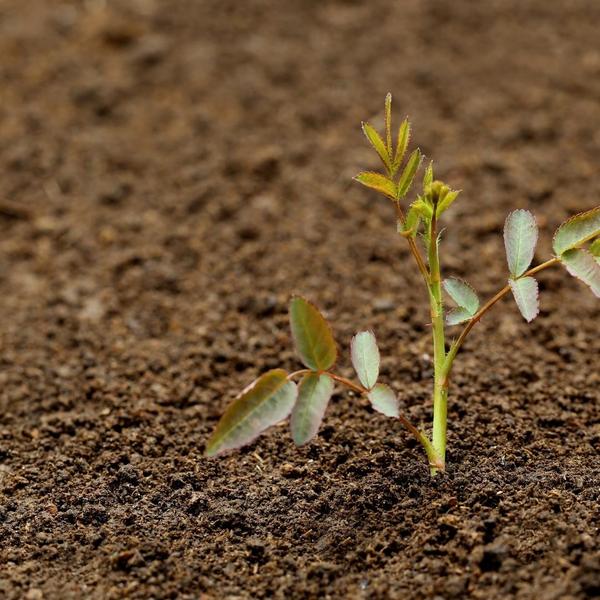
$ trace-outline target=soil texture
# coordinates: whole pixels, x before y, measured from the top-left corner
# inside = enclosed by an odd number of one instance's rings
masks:
[[[337,391],[316,441],[297,450],[284,424],[241,451],[213,461],[202,457],[207,437],[235,393],[270,367],[299,368],[288,333],[287,304],[292,292],[308,296],[328,315],[343,353],[341,373],[350,377],[349,341],[358,329],[373,328],[383,357],[382,379],[399,391],[403,412],[417,425],[429,424],[432,365],[426,296],[406,248],[395,232],[393,207],[350,180],[354,174],[378,166],[360,131],[361,119],[382,126],[383,97],[392,91],[396,118],[410,114],[416,144],[435,162],[436,175],[463,193],[446,217],[443,247],[445,273],[467,278],[485,298],[504,285],[507,276],[501,230],[508,211],[522,206],[535,212],[542,232],[536,261],[549,258],[552,231],[566,216],[597,205],[600,194],[600,3],[593,1],[297,0],[1,0],[0,13],[0,598],[16,599],[443,599],[562,600],[600,597],[599,503],[600,497],[600,304],[587,288],[556,269],[540,274],[542,314],[528,326],[510,299],[505,300],[473,331],[456,365],[451,391],[448,472],[432,481],[422,451],[397,423],[373,412],[361,399]]]

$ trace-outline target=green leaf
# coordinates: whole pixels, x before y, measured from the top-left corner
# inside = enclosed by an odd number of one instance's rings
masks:
[[[600,238],[599,238],[593,242],[590,246],[589,250],[590,252],[595,258],[598,263],[600,263]]]
[[[376,384],[379,374],[380,356],[375,336],[372,331],[363,331],[354,336],[351,343],[351,353],[352,363],[361,383],[365,388],[370,389]]]
[[[538,315],[539,311],[538,286],[537,281],[532,277],[525,277],[515,280],[510,278],[509,284],[518,307],[523,317],[530,323]]]
[[[449,326],[456,325],[467,321],[471,319],[473,314],[469,312],[466,308],[462,307],[452,308],[447,314],[446,317],[446,321]]]
[[[479,308],[479,299],[473,288],[467,282],[455,277],[451,277],[443,280],[443,287],[457,305],[472,316],[476,313]]]
[[[391,157],[392,155],[392,144],[391,121],[391,115],[392,97],[391,93],[387,93],[385,100],[385,118],[386,140],[386,144],[388,156]]]
[[[378,383],[368,392],[367,396],[373,408],[377,411],[389,417],[399,417],[399,409],[397,396],[387,384]]]
[[[214,456],[231,449],[238,448],[251,442],[266,429],[287,417],[291,412],[297,397],[297,389],[294,383],[288,380],[286,372],[281,369],[275,369],[264,374],[243,391],[231,404],[223,415],[207,444],[205,452],[205,456]]]
[[[556,255],[560,256],[565,252],[578,246],[600,235],[600,205],[593,209],[576,215],[565,222],[558,228],[554,236],[553,243],[553,249]]]
[[[425,171],[424,177],[423,180],[423,189],[425,190],[433,181],[433,161],[430,161],[430,162]]]
[[[508,265],[512,278],[519,278],[527,269],[533,259],[538,236],[538,229],[535,218],[529,211],[521,209],[513,211],[509,214],[505,222],[504,231],[504,240]]]
[[[424,197],[419,196],[411,206],[421,217],[426,223],[430,222],[433,216],[433,209]]]
[[[316,371],[324,371],[333,366],[337,357],[337,348],[329,324],[314,305],[300,296],[296,296],[291,300],[289,310],[292,334],[297,351],[303,363],[308,367]]]
[[[449,190],[444,196],[438,205],[437,212],[438,217],[440,215],[447,210],[456,199],[460,193],[460,190]]]
[[[389,172],[391,172],[392,168],[391,160],[386,145],[379,134],[370,124],[365,122],[366,123],[362,123],[362,128],[365,135],[378,154],[384,165]]]
[[[422,155],[419,149],[417,149],[412,152],[402,173],[399,179],[398,184],[397,198],[399,199],[404,197],[408,192],[422,161]]]
[[[600,264],[591,253],[583,249],[574,249],[567,251],[561,255],[561,261],[565,266],[568,272],[573,276],[579,279],[588,285],[596,296],[600,298]]]
[[[379,173],[367,171],[359,173],[354,179],[363,185],[379,192],[396,201],[397,193],[397,189],[396,184],[385,176]]]
[[[334,389],[334,380],[326,374],[310,373],[303,377],[298,388],[298,398],[291,413],[291,430],[294,443],[299,446],[303,445],[310,441],[317,433],[324,415],[325,411]]]
[[[418,209],[413,204],[408,210],[404,224],[401,230],[402,233],[413,238],[417,235],[419,228],[420,224],[421,216]]]
[[[397,140],[397,144],[392,167],[392,173],[395,175],[401,165],[407,150],[410,138],[411,128],[407,118],[401,124],[399,128]]]

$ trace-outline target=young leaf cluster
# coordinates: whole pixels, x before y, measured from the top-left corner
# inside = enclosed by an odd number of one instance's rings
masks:
[[[401,170],[408,147],[411,132],[408,119],[403,120],[398,130],[395,149],[392,142],[391,94],[387,94],[385,104],[385,129],[386,137],[385,142],[375,128],[366,122],[361,125],[367,139],[378,155],[386,173],[367,171],[359,173],[355,178],[360,184],[375,190],[392,200],[398,202],[405,197],[422,162],[422,154],[418,148],[411,153],[402,170]]]

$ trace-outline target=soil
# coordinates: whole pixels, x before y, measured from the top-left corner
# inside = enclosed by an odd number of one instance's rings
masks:
[[[500,230],[508,210],[521,206],[535,211],[543,231],[537,259],[549,257],[551,232],[566,216],[598,204],[600,140],[600,4],[594,0],[461,2],[410,0],[400,2],[225,0],[3,0],[0,4],[0,425],[0,598],[15,599],[147,598],[572,599],[600,597],[599,507],[600,393],[600,304],[585,287],[556,269],[541,273],[542,313],[529,327],[507,299],[473,331],[456,366],[451,393],[448,472],[432,480],[422,451],[400,426],[342,391],[334,396],[317,439],[306,448],[296,449],[284,424],[245,449],[214,461],[202,458],[205,440],[236,392],[269,367],[300,368],[289,340],[286,306],[292,292],[308,296],[327,313],[343,350],[357,329],[374,328],[383,354],[382,379],[399,391],[403,412],[425,427],[431,414],[428,311],[415,266],[395,233],[392,206],[350,181],[356,171],[378,167],[360,132],[361,119],[381,126],[384,94],[393,91],[396,116],[411,115],[415,142],[436,162],[436,174],[464,192],[448,215],[443,243],[446,273],[468,278],[486,298],[507,278]],[[346,350],[340,372],[352,377]]]

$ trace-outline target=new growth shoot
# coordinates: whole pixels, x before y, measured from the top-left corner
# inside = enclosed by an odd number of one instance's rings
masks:
[[[467,282],[455,277],[442,278],[440,223],[460,193],[435,178],[431,162],[425,169],[421,191],[409,205],[405,200],[423,160],[418,148],[407,155],[411,129],[407,119],[400,123],[394,145],[391,116],[391,94],[385,99],[385,132],[383,138],[369,123],[363,123],[363,132],[382,162],[383,172],[364,171],[355,177],[356,181],[386,197],[394,205],[398,236],[406,243],[422,277],[430,308],[434,365],[432,398],[433,414],[431,433],[414,425],[400,412],[397,394],[386,384],[379,381],[380,356],[375,336],[372,331],[360,331],[351,341],[351,359],[358,381],[350,381],[334,371],[338,353],[331,328],[316,307],[302,297],[292,297],[289,309],[291,331],[297,353],[305,368],[289,374],[281,369],[274,369],[260,376],[234,400],[220,420],[206,447],[206,456],[212,456],[248,444],[269,427],[290,416],[291,436],[297,445],[306,444],[316,436],[334,389],[338,385],[366,397],[376,411],[398,420],[421,444],[427,456],[432,475],[445,470],[446,456],[448,396],[454,362],[461,347],[474,326],[505,295],[512,294],[520,313],[530,323],[539,313],[538,285],[534,275],[550,267],[563,266],[567,272],[589,286],[596,296],[600,298],[600,206],[574,216],[559,226],[553,238],[553,257],[531,268],[538,236],[538,228],[534,216],[527,210],[519,209],[509,213],[504,226],[504,241],[508,266],[507,283],[482,305],[476,292]],[[446,350],[446,327],[454,329],[463,326]],[[455,306],[446,311],[444,291]]]

